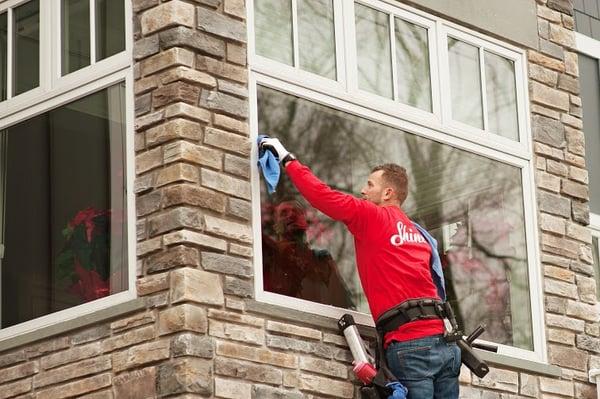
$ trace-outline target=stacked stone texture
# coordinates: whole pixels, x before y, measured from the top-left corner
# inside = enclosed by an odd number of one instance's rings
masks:
[[[0,398],[144,398],[155,397],[255,399],[358,398],[357,383],[350,369],[350,353],[331,322],[329,328],[280,316],[281,311],[257,311],[254,302],[252,251],[248,78],[245,0],[133,0],[135,39],[134,60],[137,245],[137,290],[148,306],[144,311],[0,353]],[[577,61],[574,46],[572,4],[568,1],[537,1],[540,51],[528,51],[531,119],[534,141],[541,262],[543,270],[549,362],[563,368],[563,377],[558,379],[495,367],[483,381],[463,367],[460,379],[463,398],[595,398],[595,388],[587,382],[587,370],[600,366],[600,337],[590,245],[587,175],[585,167]]]

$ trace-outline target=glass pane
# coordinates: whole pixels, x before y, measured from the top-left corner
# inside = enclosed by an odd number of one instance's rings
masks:
[[[390,37],[389,16],[384,13],[356,3],[355,11],[358,75],[358,85],[361,89],[389,98],[393,98]]]
[[[20,94],[39,86],[39,0],[33,0],[21,6],[15,8],[13,13],[14,19],[14,38],[13,61],[13,91],[14,95]]]
[[[122,0],[96,0],[96,60],[98,61],[118,53],[125,50],[125,2]]]
[[[600,81],[598,60],[580,53],[578,54],[579,64],[581,94],[583,111],[583,124],[585,139],[585,161],[589,176],[589,180],[590,198],[589,203],[591,213],[600,214],[600,157],[597,155],[600,154]]]
[[[0,14],[0,101],[3,101],[7,99],[7,69],[8,63],[7,56],[8,24],[8,20],[7,13],[2,13],[4,14]]]
[[[255,0],[254,5],[256,54],[293,66],[293,47],[292,24],[292,15],[291,0]]]
[[[519,140],[516,91],[515,68],[514,61],[486,51],[484,56],[486,80],[487,109],[488,117],[488,130],[501,136],[517,141]]]
[[[427,29],[410,23],[398,18],[395,19],[396,63],[398,81],[397,85],[399,101],[406,104],[428,111],[432,111],[430,68],[429,62],[428,33]]]
[[[450,37],[448,37],[449,65],[450,72],[452,111],[453,119],[481,129],[483,129],[483,120],[479,50],[478,48]]]
[[[406,167],[410,181],[409,197],[403,208],[410,217],[423,225],[438,239],[450,299],[465,330],[470,332],[481,322],[488,326],[482,339],[526,349],[533,349],[531,314],[521,172],[518,168],[489,159],[270,89],[258,87],[258,130],[279,138],[323,180],[335,188],[358,196],[373,166],[385,162],[395,162]],[[285,175],[281,180],[276,193],[269,196],[264,189],[261,195],[263,269],[265,290],[293,297],[365,312],[369,312],[356,271],[353,239],[344,225],[333,221],[309,206],[297,192]]]
[[[299,61],[301,69],[332,79],[336,79],[335,42],[333,4],[332,0],[298,0],[297,7],[298,11],[299,37]]]
[[[593,259],[594,273],[596,284],[596,296],[599,301],[600,299],[600,268],[599,249],[600,251],[598,236],[592,236],[592,247]]]
[[[62,35],[62,75],[68,74],[84,67],[90,65],[90,19],[89,0],[63,0],[61,9],[62,15],[61,31]]]
[[[11,305],[2,307],[2,328],[116,293],[127,289],[127,272],[125,199],[124,128],[124,87],[119,84],[8,128],[4,133],[3,164],[6,181],[3,192],[5,197],[3,213],[6,217],[4,228],[5,257],[2,261],[2,303]]]

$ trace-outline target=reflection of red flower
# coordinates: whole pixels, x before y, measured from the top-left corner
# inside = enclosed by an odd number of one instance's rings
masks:
[[[83,223],[85,226],[87,242],[91,242],[92,238],[92,234],[94,230],[94,219],[95,217],[107,214],[107,211],[97,210],[92,207],[89,207],[85,209],[78,212],[72,220],[68,224],[71,229],[74,229],[78,225]]]
[[[86,302],[106,296],[110,294],[110,274],[111,270],[110,257],[110,243],[111,211],[96,209],[91,206],[77,212],[62,232],[65,242],[63,248],[55,260],[57,280],[65,280],[70,281],[69,291]]]
[[[108,281],[103,281],[98,273],[94,270],[87,270],[83,268],[77,260],[75,262],[75,272],[80,279],[70,287],[70,292],[84,299],[86,302],[107,296],[109,293],[109,286]]]

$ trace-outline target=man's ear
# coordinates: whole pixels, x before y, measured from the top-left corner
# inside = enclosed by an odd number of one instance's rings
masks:
[[[389,187],[386,187],[384,191],[384,200],[388,200],[392,198],[394,196],[394,192],[393,188]]]

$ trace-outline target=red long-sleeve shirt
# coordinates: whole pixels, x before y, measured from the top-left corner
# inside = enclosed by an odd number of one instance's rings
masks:
[[[431,278],[430,265],[431,248],[401,209],[395,206],[378,206],[370,202],[332,189],[314,176],[310,169],[296,160],[287,164],[286,171],[296,188],[311,205],[333,219],[341,221],[346,225],[354,237],[357,269],[372,315],[375,320],[384,312],[408,299],[423,298],[438,298],[436,287]],[[385,336],[385,346],[393,340],[400,341],[410,340],[443,333],[443,322],[439,319],[409,322]]]

